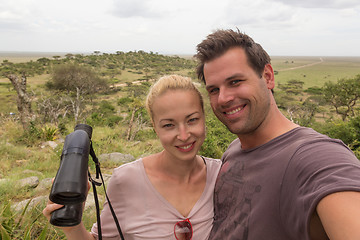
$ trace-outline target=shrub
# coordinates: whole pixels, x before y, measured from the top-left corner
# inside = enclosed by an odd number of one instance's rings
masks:
[[[41,129],[42,134],[41,135],[41,139],[45,141],[53,141],[57,139],[58,138],[58,134],[59,132],[57,127],[53,126],[46,126]]]
[[[90,117],[86,119],[86,123],[91,126],[107,126],[112,127],[116,125],[124,119],[120,116],[119,116],[112,114],[105,115],[98,112],[93,112]]]
[[[23,132],[22,137],[21,135],[17,142],[25,144],[29,146],[33,145],[41,139],[42,134],[42,130],[37,127],[35,123],[36,122],[30,122],[29,128]]]
[[[221,157],[223,153],[227,148],[230,143],[235,139],[236,139],[236,135],[232,134],[212,113],[211,115],[207,116],[206,124],[207,128],[207,133],[206,138],[199,153],[200,154],[207,157],[216,158],[221,158]]]
[[[117,103],[119,105],[126,105],[133,102],[134,100],[132,98],[128,97],[122,97],[124,98],[120,98]]]
[[[148,141],[150,139],[157,139],[157,136],[154,130],[152,129],[154,128],[144,128],[146,129],[142,129],[138,131],[136,135],[134,140],[137,141]]]
[[[358,159],[360,159],[360,143],[359,138],[360,140],[360,116],[352,118],[350,118],[349,121],[344,121],[340,120],[336,121],[330,121],[325,123],[319,124],[314,124],[313,128],[317,131],[326,135],[332,138],[339,139],[343,141],[351,150],[353,150]]]
[[[103,114],[115,113],[113,112],[115,112],[115,107],[109,102],[105,100],[104,100],[102,101],[101,102],[99,108],[99,112]]]
[[[106,119],[106,121],[105,121],[107,126],[111,127],[115,126],[124,119],[120,116],[112,115],[110,117],[109,115]]]

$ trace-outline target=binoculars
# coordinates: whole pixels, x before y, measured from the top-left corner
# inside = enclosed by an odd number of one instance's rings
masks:
[[[88,186],[88,163],[90,151],[90,145],[92,134],[92,127],[85,124],[77,124],[75,127],[73,132],[66,136],[61,157],[60,165],[52,186],[49,198],[52,202],[64,205],[65,206],[51,213],[50,223],[56,226],[73,226],[78,225],[81,221],[83,209],[83,203],[86,199]]]

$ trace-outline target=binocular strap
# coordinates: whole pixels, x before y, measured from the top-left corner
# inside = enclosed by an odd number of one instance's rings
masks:
[[[119,222],[117,218],[114,210],[112,206],[109,198],[107,194],[105,184],[100,169],[100,164],[96,156],[92,146],[92,143],[90,143],[90,154],[96,166],[96,178],[98,179],[100,174],[100,176],[102,183],[96,182],[91,176],[91,175],[89,170],[88,173],[89,179],[92,184],[94,196],[94,202],[95,200],[97,218],[98,234],[98,240],[102,240],[102,233],[101,229],[100,212],[99,203],[97,194],[96,187],[101,185],[102,184],[103,186],[106,198],[115,223],[117,227],[117,229],[122,240],[124,240],[124,236],[123,236]]]

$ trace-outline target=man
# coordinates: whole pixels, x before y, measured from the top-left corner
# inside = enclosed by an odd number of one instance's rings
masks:
[[[209,36],[198,45],[196,57],[200,61],[196,73],[205,84],[213,111],[218,118],[230,131],[239,137],[230,145],[222,157],[223,164],[219,174],[215,189],[215,217],[210,239],[223,240],[229,239],[252,240],[315,240],[329,239],[333,240],[360,239],[360,163],[353,153],[341,142],[320,134],[309,128],[300,127],[287,119],[278,109],[273,96],[273,89],[275,85],[274,74],[268,54],[248,36],[238,31],[228,30],[218,30]]]

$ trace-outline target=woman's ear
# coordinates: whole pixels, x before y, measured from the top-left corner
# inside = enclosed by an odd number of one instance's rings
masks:
[[[158,136],[155,126],[154,121],[151,121],[153,130],[156,135]]]

